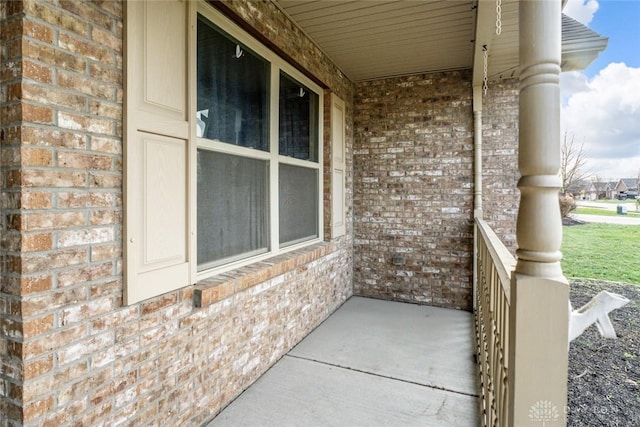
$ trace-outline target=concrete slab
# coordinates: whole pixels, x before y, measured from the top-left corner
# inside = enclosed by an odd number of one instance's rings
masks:
[[[290,352],[294,356],[429,386],[472,395],[477,395],[473,314],[463,311],[363,298],[353,297]]]
[[[320,426],[324,427],[333,426],[478,426],[477,398],[430,388],[410,383],[363,373],[285,355],[279,362],[212,421],[207,427],[228,426],[279,426]]]
[[[476,426],[479,422],[474,343],[473,319],[471,313],[432,307],[353,297],[216,417],[207,427],[228,426],[349,426]]]

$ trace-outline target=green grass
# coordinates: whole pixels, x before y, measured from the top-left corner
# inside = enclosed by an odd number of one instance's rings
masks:
[[[578,207],[571,213],[591,215],[614,216],[618,215],[616,211],[614,211],[602,208],[588,207]],[[631,210],[627,206],[627,216],[630,217],[640,218],[640,212],[636,212],[635,210]]]
[[[640,285],[640,226],[636,226],[601,224],[592,223],[583,225],[563,227],[564,236],[562,246],[563,257],[562,265],[565,276],[573,278],[588,278],[630,283]]]

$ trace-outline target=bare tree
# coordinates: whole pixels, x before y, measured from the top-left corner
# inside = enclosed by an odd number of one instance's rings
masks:
[[[569,138],[567,131],[565,132],[561,146],[561,164],[560,171],[562,182],[562,193],[566,194],[568,188],[577,183],[590,177],[589,171],[585,170],[586,158],[586,154],[584,150],[584,142],[580,144],[575,142],[575,134]]]
[[[599,174],[596,174],[591,177],[591,181],[594,187],[596,194],[596,199],[600,199],[605,197],[606,193],[606,191],[603,180]]]

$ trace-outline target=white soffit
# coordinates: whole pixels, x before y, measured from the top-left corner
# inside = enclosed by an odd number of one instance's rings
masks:
[[[481,84],[483,76],[483,58],[482,47],[486,45],[488,54],[488,79],[493,80],[519,76],[519,0],[501,0],[501,35],[496,35],[496,0],[279,0],[274,1],[319,46],[350,79],[355,82],[409,74],[464,69],[474,69],[473,84]],[[562,15],[562,35],[563,71],[586,68],[606,46],[608,40],[572,19]]]
[[[280,6],[321,48],[353,82],[414,73],[461,69],[471,69],[473,62],[473,46],[475,23],[474,0],[402,0],[398,1],[378,0],[359,0],[355,1],[333,0],[276,0]]]

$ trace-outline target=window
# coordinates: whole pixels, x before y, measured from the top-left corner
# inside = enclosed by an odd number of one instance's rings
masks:
[[[225,25],[207,5],[199,8],[197,23],[197,104],[196,108],[197,156],[197,265],[201,276],[219,267],[278,252],[283,249],[318,239],[320,235],[320,165],[319,160],[320,138],[320,90],[286,63],[231,25]]]
[[[125,154],[125,301],[129,304],[192,284],[197,281],[236,267],[319,241],[323,233],[321,114],[323,110],[322,90],[296,69],[247,34],[205,2],[146,2],[127,2],[127,20]]]
[[[223,32],[199,14],[197,29],[197,107],[196,122],[198,136],[235,145],[269,151],[269,100],[270,70],[269,63]]]

